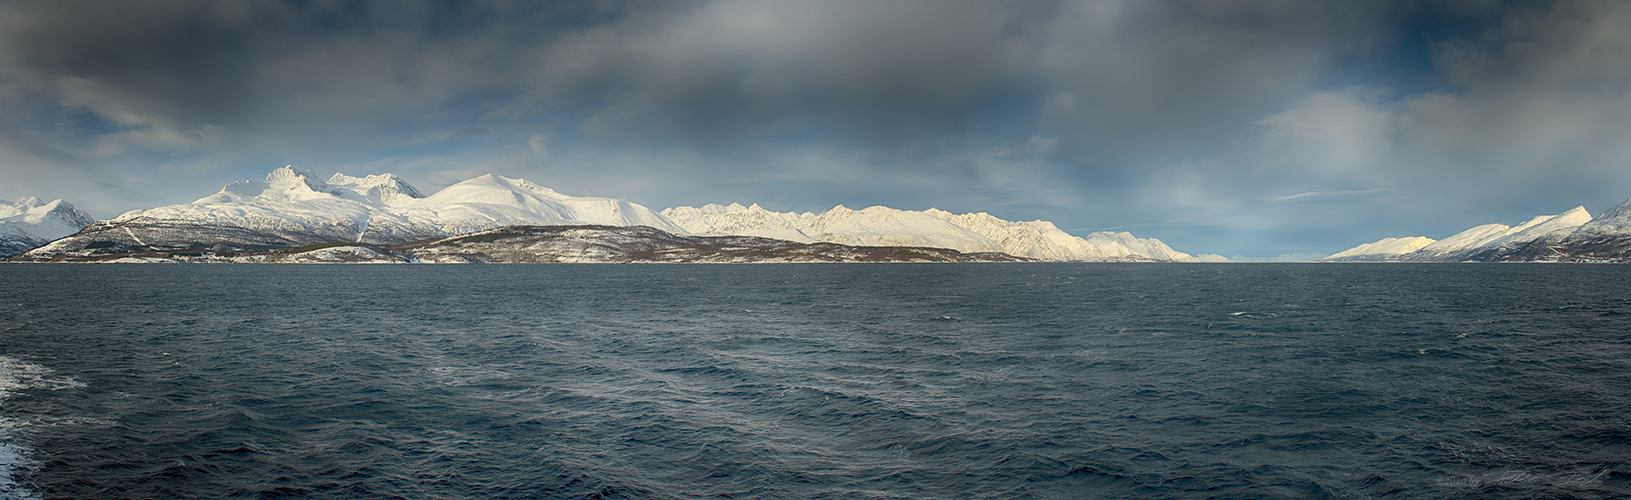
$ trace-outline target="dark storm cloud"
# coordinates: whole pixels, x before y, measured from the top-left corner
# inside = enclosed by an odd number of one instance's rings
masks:
[[[724,1],[637,9],[628,4],[578,8],[517,3],[413,2],[279,3],[262,2],[58,3],[21,4],[6,27],[8,60],[71,106],[90,108],[116,123],[295,135],[301,139],[393,129],[403,121],[472,120],[479,110],[535,116],[563,112],[587,133],[613,141],[680,141],[695,147],[754,145],[766,139],[833,139],[895,147],[914,142],[944,147],[970,135],[1008,134],[1000,140],[1023,140],[1038,132],[1058,133],[1075,152],[1140,148],[1209,142],[1217,128],[1271,109],[1273,97],[1297,89],[1314,76],[1326,51],[1351,47],[1377,15],[1363,10],[1288,3],[1233,3],[877,2],[784,2]]]
[[[601,17],[597,10],[565,4],[433,2],[65,2],[9,3],[0,42],[7,67],[25,85],[69,108],[88,109],[116,125],[190,131],[211,127],[290,140],[355,140],[375,132],[397,133],[434,120],[479,118],[483,104],[523,90],[520,67],[527,52],[555,33]]]
[[[1253,238],[1289,252],[1341,250],[1340,233],[1364,240],[1516,219],[1531,211],[1560,211],[1582,202],[1596,212],[1631,194],[1626,130],[1631,130],[1631,7],[1615,2],[1037,1],[1033,2],[716,0],[693,2],[21,2],[0,5],[0,174],[50,187],[46,170],[72,168],[167,200],[107,199],[108,211],[189,200],[232,178],[257,176],[285,162],[357,174],[392,171],[435,184],[490,171],[533,179],[571,193],[625,197],[652,206],[762,200],[779,209],[820,210],[836,204],[983,210],[1011,219],[1046,218],[1072,230],[1129,229],[1190,251],[1251,252]],[[1291,244],[1298,237],[1318,238],[1317,248]],[[18,182],[9,196],[34,195]]]
[[[1631,4],[1620,2],[1564,2],[1547,9],[1531,8],[1518,10],[1475,37],[1447,42],[1435,58],[1449,85],[1443,89],[1410,97],[1400,112],[1401,127],[1409,133],[1402,145],[1428,169],[1417,172],[1424,182],[1458,181],[1456,186],[1484,198],[1510,196],[1514,187],[1560,196],[1575,193],[1587,196],[1596,211],[1608,208],[1605,203],[1631,196],[1631,147],[1625,132],[1631,129],[1631,28]]]
[[[1152,149],[1166,150],[1175,158],[1199,152],[1213,152],[1231,138],[1227,132],[1276,110],[1286,97],[1307,88],[1336,57],[1362,50],[1375,34],[1369,30],[1386,14],[1374,4],[1314,2],[1158,2],[1136,3],[1103,2],[1074,4],[1056,19],[1044,57],[1049,84],[1047,121],[1067,138],[1066,149],[1095,160],[1118,163],[1138,159]]]
[[[720,1],[670,16],[633,16],[566,36],[543,51],[536,88],[506,112],[522,115],[568,110],[582,113],[576,124],[589,141],[627,152],[632,145],[708,152],[698,175],[730,175],[787,166],[786,154],[819,159],[834,146],[851,151],[828,163],[804,161],[791,174],[830,180],[830,188],[805,190],[810,199],[844,199],[860,183],[877,186],[879,169],[935,177],[937,189],[909,201],[978,210],[978,203],[1036,204],[1012,184],[1034,180],[1030,190],[1054,189],[1062,176],[1095,196],[1136,196],[1164,163],[1227,154],[1249,124],[1286,106],[1285,96],[1307,90],[1338,58],[1361,58],[1364,52],[1392,42],[1367,29],[1400,14],[1386,6],[1335,7],[1302,3],[1075,2],[1055,3],[774,2]],[[1017,160],[1018,149],[1066,168]],[[905,193],[923,192],[922,181],[889,187]],[[1057,191],[1046,203],[1058,209],[1073,202]],[[670,154],[656,154],[669,169],[681,168]],[[1104,204],[1125,206],[1135,200],[1107,199]],[[789,208],[814,209],[807,202]]]
[[[5,47],[9,62],[42,85],[55,84],[74,86],[82,92],[101,91],[102,97],[77,96],[84,101],[97,98],[124,103],[124,110],[108,112],[112,120],[139,120],[132,115],[157,116],[183,123],[229,123],[223,117],[239,116],[253,101],[244,91],[252,62],[250,41],[243,28],[247,19],[231,15],[233,4],[43,2],[10,6],[6,23]]]
[[[671,17],[636,16],[573,34],[548,47],[539,62],[538,87],[512,112],[523,113],[587,104],[592,107],[582,125],[587,133],[624,140],[684,141],[707,148],[813,134],[826,138],[898,147],[909,141],[938,141],[950,134],[962,134],[971,120],[1012,111],[1000,108],[1002,98],[1024,104],[1039,87],[1034,62],[1041,25],[1053,10],[1053,3],[895,2],[786,2],[720,1]]]
[[[1071,181],[1102,186],[1105,193],[1125,192],[1166,164],[1228,155],[1253,122],[1288,106],[1286,96],[1306,93],[1330,69],[1400,44],[1421,45],[1425,40],[1403,40],[1374,28],[1415,11],[1384,4],[1331,5],[1302,2],[1041,2],[1034,3],[792,2],[719,1],[672,16],[626,18],[567,36],[544,50],[536,89],[509,111],[518,114],[570,109],[582,112],[578,126],[592,141],[626,149],[632,144],[699,149],[739,161],[713,162],[713,168],[760,168],[801,145],[836,143],[875,154],[881,168],[963,177],[963,197],[982,191],[982,171],[1016,169],[1010,153],[1016,144],[1048,145],[1030,152],[1065,166]],[[993,156],[974,168],[957,168],[960,154],[986,152]]]

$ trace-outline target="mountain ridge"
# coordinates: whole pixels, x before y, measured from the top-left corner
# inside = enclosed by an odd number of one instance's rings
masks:
[[[1423,237],[1389,238],[1357,246],[1321,260],[1330,261],[1439,262],[1631,262],[1631,199],[1594,217],[1581,205],[1559,214],[1536,216],[1516,226],[1495,223],[1476,226],[1439,240]],[[1402,240],[1431,243],[1414,247],[1397,245]]]
[[[454,184],[427,197],[398,176],[387,174],[354,177],[338,173],[325,182],[310,171],[288,166],[273,170],[265,179],[230,182],[216,193],[189,203],[129,211],[109,220],[92,223],[73,234],[24,253],[32,260],[45,260],[59,254],[88,255],[183,249],[241,252],[341,241],[385,245],[408,243],[515,225],[646,225],[667,231],[684,232],[646,207],[613,198],[567,196],[527,181],[488,174]]]
[[[621,199],[565,195],[532,182],[485,173],[426,195],[394,173],[356,177],[337,172],[325,180],[314,173],[291,165],[272,170],[263,180],[235,181],[194,202],[129,211],[28,251],[22,260],[48,261],[61,254],[85,257],[163,251],[262,252],[273,249],[336,242],[376,245],[398,245],[516,226],[644,226],[681,236],[754,236],[804,243],[828,243],[859,247],[942,248],[966,254],[1022,253],[1027,260],[1160,261],[1193,261],[1191,256],[1171,249],[1159,240],[1137,238],[1128,233],[1094,233],[1085,238],[1068,235],[1047,221],[1008,222],[983,213],[960,215],[934,209],[915,211],[878,206],[855,210],[840,205],[820,214],[775,213],[756,205],[677,207],[658,212]],[[668,216],[676,216],[704,231],[693,231]]]
[[[701,235],[736,234],[848,244],[926,246],[954,249],[963,252],[1000,252],[1019,257],[1049,261],[1126,261],[1133,260],[1191,262],[1199,260],[1191,255],[1173,250],[1159,240],[1139,238],[1125,232],[1095,232],[1084,238],[1068,234],[1047,221],[1016,222],[999,219],[984,212],[956,214],[933,208],[923,211],[903,210],[880,206],[856,210],[840,205],[820,214],[769,211],[756,204],[745,207],[738,203],[727,205],[709,204],[702,207],[673,207],[660,212],[691,233]]]

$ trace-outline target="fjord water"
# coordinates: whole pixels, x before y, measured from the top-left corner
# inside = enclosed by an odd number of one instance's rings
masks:
[[[469,265],[453,266],[151,265],[0,265],[0,498],[200,498],[290,496],[361,498],[1614,498],[1631,494],[1631,266],[1368,264],[805,264],[797,265]]]

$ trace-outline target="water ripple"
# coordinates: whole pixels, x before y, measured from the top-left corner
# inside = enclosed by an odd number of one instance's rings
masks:
[[[1615,498],[1631,495],[1631,404],[1631,319],[1625,266],[1261,265],[1028,264],[1024,265],[369,266],[3,266],[0,275],[0,326],[0,498],[74,497],[597,498],[1107,498],[1313,497],[1318,498]]]

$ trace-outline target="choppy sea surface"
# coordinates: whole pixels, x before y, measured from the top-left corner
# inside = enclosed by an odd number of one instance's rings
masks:
[[[1343,498],[1624,498],[1631,489],[1631,265],[1267,264],[804,264],[796,265],[0,265],[0,498]]]

